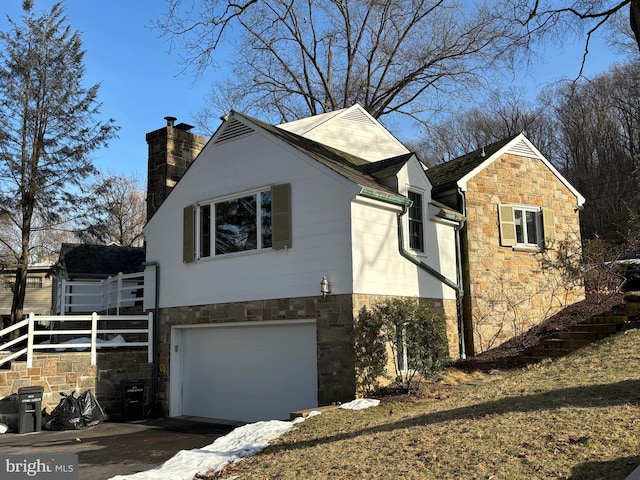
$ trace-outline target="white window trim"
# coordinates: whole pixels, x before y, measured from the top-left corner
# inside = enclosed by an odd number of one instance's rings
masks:
[[[407,185],[406,195],[408,199],[410,192],[421,196],[422,202],[421,209],[422,207],[422,250],[411,248],[410,231],[409,225],[411,220],[409,216],[409,212],[405,215],[406,219],[404,227],[406,232],[405,248],[418,256],[427,256],[427,243],[426,232],[428,207],[425,201],[425,191],[419,188]]]
[[[543,249],[544,245],[544,234],[542,216],[542,207],[523,204],[509,204],[514,210],[514,217],[515,215],[515,210],[520,210],[523,212],[534,212],[536,216],[537,240],[536,244],[525,242],[517,242],[513,249],[524,250],[530,250],[535,251]],[[526,220],[524,214],[522,219],[523,237],[527,239],[526,224]]]
[[[196,261],[208,261],[216,259],[255,254],[272,250],[272,247],[262,247],[262,219],[260,201],[260,196],[263,192],[267,192],[271,191],[271,186],[267,186],[218,197],[196,203],[195,234],[195,251]],[[257,195],[256,203],[257,247],[253,249],[223,254],[215,254],[215,204],[248,196]],[[201,215],[202,207],[210,205],[210,256],[201,256]]]

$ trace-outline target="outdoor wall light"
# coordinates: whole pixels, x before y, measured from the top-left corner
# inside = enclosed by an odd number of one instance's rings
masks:
[[[331,292],[331,285],[329,281],[327,280],[326,276],[323,276],[321,283],[321,292],[323,295],[323,297],[326,297],[328,293],[329,295]]]

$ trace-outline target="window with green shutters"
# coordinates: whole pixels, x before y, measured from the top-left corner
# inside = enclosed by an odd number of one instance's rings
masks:
[[[216,199],[191,206],[185,207],[184,220],[184,233],[183,258],[186,263],[201,259],[248,251],[272,249],[277,250],[291,247],[291,215],[290,184],[284,184],[233,196]]]
[[[534,206],[511,204],[500,204],[498,207],[501,246],[536,248],[550,248],[555,240],[555,222],[552,210]]]

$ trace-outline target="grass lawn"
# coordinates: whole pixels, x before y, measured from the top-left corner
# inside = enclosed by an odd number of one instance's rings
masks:
[[[504,480],[523,479],[625,479],[640,463],[640,330],[629,330],[564,358],[515,371],[497,372],[478,385],[461,385],[439,399],[427,399],[411,402],[383,403],[377,407],[361,411],[333,410],[307,420],[256,456],[228,467],[219,478],[260,479],[498,479]]]

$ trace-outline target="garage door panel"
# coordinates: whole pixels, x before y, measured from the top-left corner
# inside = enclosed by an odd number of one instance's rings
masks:
[[[288,414],[294,410],[317,406],[317,374],[316,331],[314,323],[288,323],[250,326],[230,326],[184,329],[180,349],[182,372],[182,414],[187,415],[245,421],[288,418]]]

